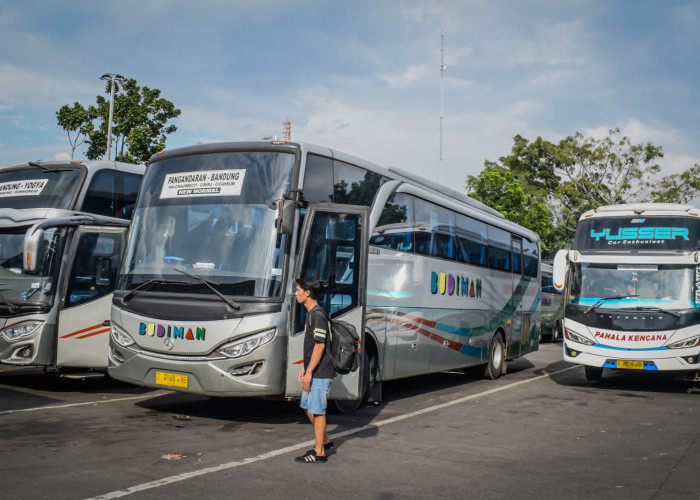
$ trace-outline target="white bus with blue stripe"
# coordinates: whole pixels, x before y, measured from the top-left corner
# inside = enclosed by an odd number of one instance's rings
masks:
[[[581,215],[572,249],[558,252],[554,262],[554,285],[566,294],[564,325],[564,360],[585,366],[586,377],[590,380],[600,380],[604,369],[657,371],[680,371],[697,372],[700,367],[700,212],[696,207],[676,204],[625,204],[599,207]]]

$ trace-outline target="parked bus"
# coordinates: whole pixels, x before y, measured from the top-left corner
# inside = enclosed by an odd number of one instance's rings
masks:
[[[563,293],[555,288],[553,284],[552,274],[553,270],[551,264],[541,263],[541,283],[542,287],[541,300],[541,334],[544,339],[553,342],[562,337],[562,322],[564,310],[564,297]]]
[[[319,302],[330,315],[352,323],[360,333],[364,362],[359,371],[335,378],[329,398],[346,401],[336,405],[351,411],[367,393],[368,400],[379,401],[382,381],[480,364],[491,379],[500,376],[506,361],[538,348],[540,291],[538,236],[504,219],[498,212],[460,193],[393,168],[386,169],[335,151],[310,144],[275,142],[204,144],[152,156],[138,200],[113,301],[109,372],[112,377],[142,386],[164,388],[212,396],[301,395],[298,371],[302,360],[304,311],[294,300],[294,278],[314,275],[324,286]]]
[[[700,351],[700,245],[700,211],[693,206],[672,204],[627,204],[601,207],[584,213],[580,218],[572,249],[559,251],[554,260],[554,285],[566,293],[563,352],[565,361],[584,365],[588,380],[600,380],[604,368],[630,370],[659,371],[698,371]]]
[[[43,366],[49,369],[85,368],[106,370],[107,362],[109,328],[103,325],[109,318],[112,292],[115,286],[120,253],[124,245],[126,232],[145,167],[107,161],[85,161],[81,162],[33,162],[0,170],[0,344],[0,362],[8,364]]]

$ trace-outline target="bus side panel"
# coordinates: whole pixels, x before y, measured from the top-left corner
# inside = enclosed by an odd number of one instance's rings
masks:
[[[104,322],[109,319],[112,299],[112,293],[78,306],[62,310],[60,316],[58,332],[56,362],[57,366],[76,367],[107,368],[108,360],[109,326],[103,326]]]

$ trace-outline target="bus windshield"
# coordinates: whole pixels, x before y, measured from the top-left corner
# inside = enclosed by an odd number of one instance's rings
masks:
[[[696,307],[700,305],[695,303],[693,290],[695,266],[667,265],[637,265],[581,263],[572,265],[571,286],[569,303],[590,307],[594,305],[598,308],[619,309],[632,309],[650,307],[672,310],[678,310]]]
[[[212,290],[200,281],[195,280],[178,270],[203,278],[214,284],[219,292],[227,295],[269,298],[279,296],[282,290],[287,236],[278,234],[276,226],[277,211],[274,204],[290,191],[295,158],[293,154],[273,152],[231,152],[199,155],[158,161],[151,164],[144,179],[138,204],[133,217],[127,249],[120,274],[120,289],[132,289],[146,281],[156,279],[180,282],[160,284],[152,290],[213,294]],[[190,286],[182,287],[182,281],[191,282]]]
[[[79,166],[51,166],[0,170],[0,208],[24,209],[31,208],[45,208],[70,209],[77,192],[81,186],[84,172]]]
[[[61,231],[55,228],[44,230],[43,234],[44,242],[42,246],[46,251],[40,253],[36,272],[30,274],[23,271],[23,241],[27,227],[21,229],[0,233],[0,293],[4,299],[18,305],[24,303],[43,304],[52,302],[54,290],[53,284],[57,274],[56,270],[60,264],[58,257],[58,250],[61,246]]]

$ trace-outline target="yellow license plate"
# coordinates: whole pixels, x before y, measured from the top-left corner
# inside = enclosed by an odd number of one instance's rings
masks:
[[[617,360],[616,368],[621,369],[637,369],[644,370],[644,362],[636,360]]]
[[[184,375],[157,371],[156,374],[156,384],[161,385],[177,387],[188,388],[188,375]]]

